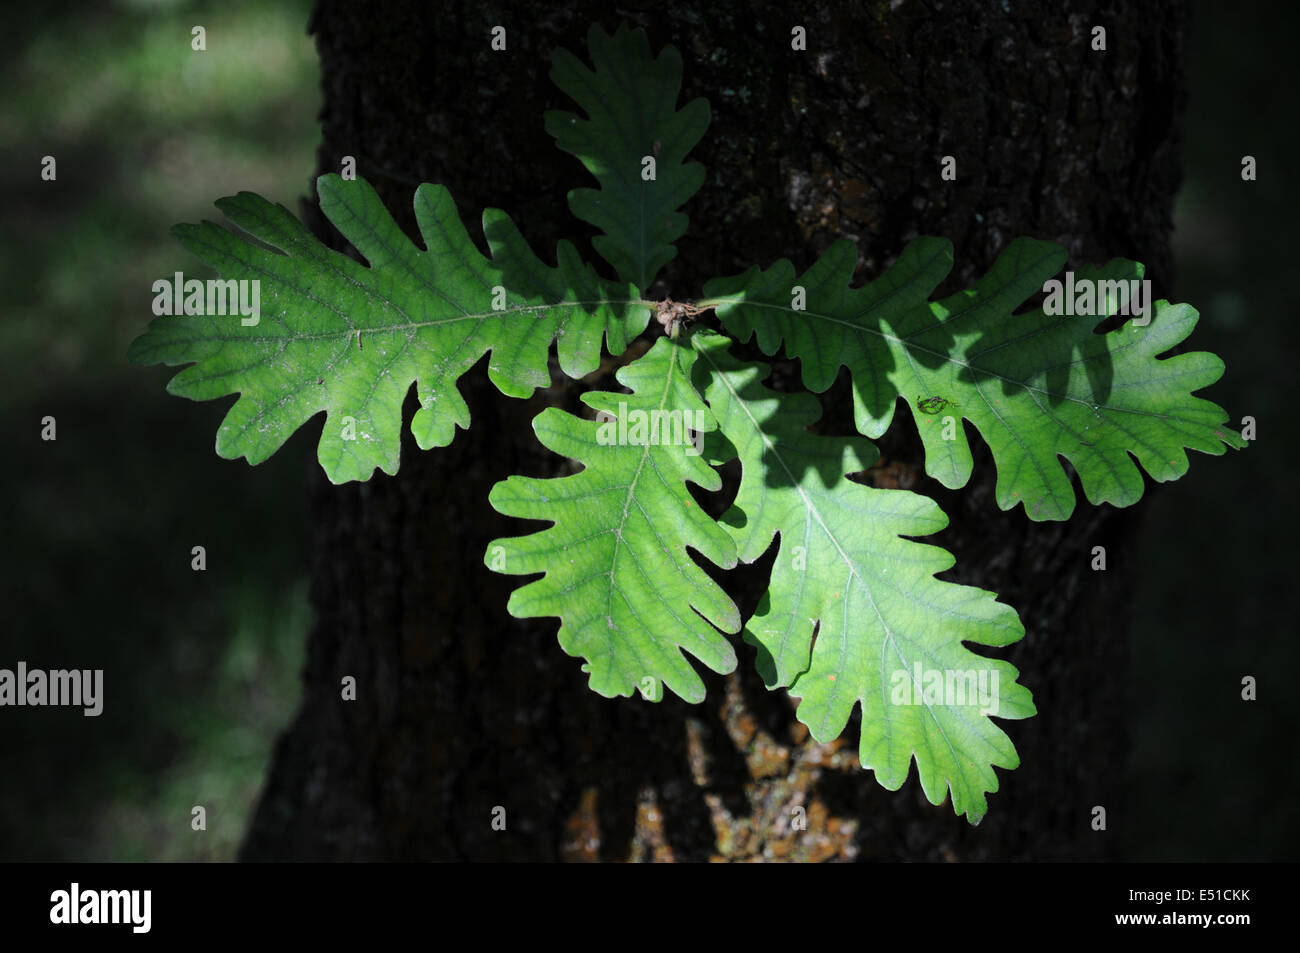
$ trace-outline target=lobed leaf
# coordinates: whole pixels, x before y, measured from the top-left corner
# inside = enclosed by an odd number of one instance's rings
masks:
[[[847,481],[844,474],[868,468],[879,456],[867,439],[818,436],[806,430],[821,415],[817,399],[807,393],[779,394],[762,385],[768,366],[738,361],[727,352],[728,340],[717,334],[694,335],[707,400],[722,433],[741,461],[742,477],[733,507],[723,517],[744,563],[760,559],[778,534],[780,539],[768,589],[744,631],[745,641],[759,648],[758,669],[769,687],[789,686],[791,695],[801,700],[796,714],[820,743],[841,735],[856,704],[861,706],[860,760],[889,791],[900,788],[915,758],[921,785],[931,803],[940,804],[948,788],[955,812],[978,824],[988,808],[985,793],[999,789],[993,766],[1015,768],[1020,762],[1013,743],[989,717],[1023,719],[1036,713],[1030,695],[1011,664],[975,654],[962,643],[1001,647],[1021,639],[1024,631],[1014,610],[983,590],[938,580],[935,575],[952,567],[954,558],[944,549],[903,538],[930,535],[946,527],[947,518],[931,499],[908,491],[876,489]],[[954,690],[926,693],[936,677]]]
[[[545,576],[514,591],[507,610],[517,618],[559,616],[559,641],[568,654],[585,658],[591,689],[606,697],[628,695],[638,688],[648,699],[659,700],[663,684],[688,701],[702,701],[705,686],[683,653],[688,651],[715,672],[729,673],[737,664],[733,648],[719,632],[738,632],[740,616],[733,602],[687,553],[688,546],[724,569],[736,564],[735,546],[727,532],[693,503],[686,481],[711,491],[721,488],[721,476],[688,446],[664,437],[674,426],[704,433],[717,427],[689,377],[695,353],[664,336],[644,356],[619,370],[616,378],[633,393],[588,392],[581,397],[589,407],[625,421],[627,440],[622,440],[615,422],[582,419],[551,407],[534,420],[534,431],[547,449],[585,464],[581,473],[552,480],[513,476],[493,487],[489,500],[498,513],[519,518],[552,521],[553,526],[531,535],[493,541],[485,555],[486,566],[511,575],[543,572]],[[655,440],[647,430],[640,445],[632,442],[636,422],[658,421]]]
[[[193,364],[170,380],[169,392],[200,401],[240,393],[217,432],[217,454],[261,463],[315,413],[328,414],[318,448],[319,461],[333,483],[368,479],[376,467],[391,475],[398,469],[402,402],[415,381],[420,404],[410,427],[421,449],[450,444],[457,426],[469,427],[469,411],[455,383],[490,349],[489,378],[507,395],[521,398],[550,383],[547,351],[557,337],[560,366],[569,376],[580,377],[599,366],[602,335],[614,355],[645,328],[650,316],[632,288],[605,281],[581,263],[571,243],[560,242],[556,268],[539,261],[504,212],[486,209],[482,220],[492,257],[484,257],[470,240],[446,188],[425,184],[415,192],[415,218],[426,248],[418,248],[402,232],[368,183],[324,174],[317,184],[322,212],[369,263],[369,267],[327,248],[284,208],[247,191],[216,203],[231,221],[270,249],[208,222],[173,229],[180,243],[228,279],[259,281],[262,312],[256,325],[244,326],[239,315],[174,315],[155,318],[129,352],[137,363]]]
[[[673,46],[664,47],[657,58],[652,57],[645,31],[621,24],[612,38],[593,24],[587,37],[594,70],[566,50],[556,51],[550,78],[586,112],[587,119],[565,111],[547,111],[544,124],[559,148],[576,156],[598,181],[600,189],[575,189],[568,194],[573,215],[596,226],[606,234],[593,238],[593,248],[613,265],[620,278],[645,292],[662,266],[677,255],[672,243],[686,232],[689,219],[678,210],[703,184],[706,170],[698,162],[683,162],[688,151],[698,143],[709,123],[708,101],[697,98],[676,110],[682,70],[681,56]],[[654,159],[654,179],[645,179],[645,158]]]
[[[1188,470],[1185,447],[1216,455],[1245,442],[1225,425],[1225,410],[1192,394],[1220,378],[1224,364],[1204,351],[1158,358],[1190,335],[1198,316],[1190,306],[1155,302],[1149,326],[1139,327],[1131,320],[1106,334],[1094,334],[1095,326],[1116,312],[1111,300],[1094,316],[1046,316],[1042,308],[1014,311],[1061,269],[1067,254],[1058,244],[1024,238],[1014,240],[975,287],[934,303],[928,297],[952,268],[952,246],[945,239],[917,238],[879,279],[858,289],[849,287],[857,252],[850,242],[837,242],[800,277],[788,260],[708,283],[705,293],[725,299],[717,310],[723,324],[743,341],[756,333],[763,352],[773,355],[783,343],[787,355],[801,359],[803,381],[812,391],[826,391],[842,366],[852,375],[856,427],[869,438],[881,435],[890,425],[898,397],[909,403],[925,446],[927,472],[951,489],[965,485],[971,474],[972,456],[961,418],[973,424],[991,448],[998,471],[996,501],[1004,511],[1022,502],[1031,520],[1066,519],[1075,507],[1075,493],[1060,460],[1074,466],[1089,502],[1129,506],[1141,497],[1144,484],[1135,459],[1157,482],[1175,479]],[[1118,258],[1102,268],[1080,269],[1076,278],[1090,280],[1142,279],[1142,265]],[[795,285],[805,289],[806,311],[793,309]]]

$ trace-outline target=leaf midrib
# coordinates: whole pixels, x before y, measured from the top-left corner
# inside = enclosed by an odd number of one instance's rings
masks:
[[[703,355],[715,372],[715,378],[721,380],[731,397],[733,405],[739,407],[769,453],[777,460],[785,474],[791,487],[795,489],[804,503],[806,513],[811,514],[848,568],[850,580],[857,579],[865,593],[884,633],[884,638],[894,653],[900,665],[907,666],[907,661],[902,654],[893,632],[876,602],[871,588],[857,570],[854,560],[845,551],[824,521],[815,504],[794,475],[784,458],[749,409],[748,404],[732,386],[727,374],[720,369],[706,350],[697,348],[697,352]],[[960,760],[952,743],[930,704],[923,699],[923,705],[949,750],[953,764],[960,770]],[[849,629],[844,625],[841,630],[844,634],[842,644],[847,638]],[[845,607],[843,611],[847,612],[848,590],[846,586]],[[840,691],[841,683],[837,680],[835,691]],[[826,728],[824,719],[821,728],[825,734]],[[822,710],[828,714],[829,705]]]
[[[948,364],[969,371],[972,375],[993,378],[1021,389],[1092,408],[1093,402],[1068,394],[1064,394],[1007,376],[970,362],[954,358],[949,351],[935,349],[883,331],[818,311],[805,310],[797,312],[800,317],[812,317],[862,333],[869,334],[898,345],[907,353],[915,350],[941,359]],[[723,295],[717,298],[717,302],[742,307],[764,308],[787,315],[796,314],[789,307],[765,302]],[[1159,420],[1192,423],[1179,417],[1106,404],[1106,409],[1116,413],[1126,413]],[[1136,339],[1106,352],[1106,356],[1112,357],[1139,343]],[[1101,355],[1056,366],[1074,367],[1088,364],[1098,359]],[[856,317],[868,315],[879,308],[878,302]],[[1051,329],[1054,325],[1049,325],[1034,334]],[[1003,342],[1000,347],[1013,342]]]

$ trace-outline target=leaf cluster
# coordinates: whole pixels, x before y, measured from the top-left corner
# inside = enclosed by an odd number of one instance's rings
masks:
[[[540,443],[582,467],[555,480],[513,475],[491,489],[489,501],[501,514],[549,524],[538,532],[493,541],[483,559],[495,572],[538,577],[514,591],[507,609],[517,617],[558,617],[560,647],[583,660],[594,692],[659,700],[665,688],[694,703],[706,690],[693,661],[724,674],[739,664],[730,635],[741,633],[766,684],[799,700],[797,716],[821,743],[837,738],[860,708],[859,759],[887,789],[898,789],[914,761],[926,796],[979,823],[999,782],[992,767],[1017,767],[1015,746],[993,719],[1029,718],[1035,705],[1013,666],[967,647],[1005,647],[1025,634],[1015,611],[988,592],[936,578],[955,562],[946,550],[920,540],[944,528],[947,519],[933,499],[908,491],[876,488],[848,478],[878,461],[874,443],[906,406],[924,443],[926,472],[951,488],[971,478],[971,431],[989,443],[997,469],[997,504],[1040,520],[1065,520],[1075,508],[1074,473],[1090,503],[1133,504],[1143,493],[1142,469],[1157,481],[1175,479],[1187,470],[1186,448],[1212,454],[1243,445],[1218,406],[1192,394],[1220,377],[1224,365],[1210,353],[1161,357],[1188,337],[1198,318],[1191,306],[1156,302],[1150,322],[1094,332],[1115,311],[1112,301],[1091,317],[1052,316],[1024,304],[1067,262],[1055,243],[1017,238],[973,288],[936,301],[930,297],[954,264],[949,241],[922,236],[874,281],[853,288],[856,249],[839,241],[801,273],[787,260],[706,283],[707,301],[679,307],[683,315],[713,308],[720,327],[680,326],[678,312],[648,350],[616,372],[621,389],[586,392],[587,416],[549,407],[532,421]],[[217,432],[217,454],[262,462],[314,414],[327,415],[317,455],[330,480],[344,482],[397,471],[402,402],[413,384],[420,400],[410,428],[421,449],[447,445],[471,419],[456,382],[489,351],[489,378],[502,393],[520,399],[551,383],[547,360],[553,343],[563,374],[580,378],[628,348],[666,305],[642,298],[690,224],[680,208],[704,183],[704,167],[685,158],[707,129],[710,109],[701,98],[677,107],[682,62],[671,46],[654,57],[642,31],[591,28],[589,66],[565,50],[556,54],[551,76],[582,112],[549,111],[543,121],[559,147],[578,158],[598,185],[569,192],[572,214],[601,230],[593,242],[612,278],[561,241],[552,267],[536,255],[504,211],[485,211],[486,255],[471,242],[445,187],[422,184],[413,198],[422,247],[407,239],[367,182],[325,175],[317,181],[321,208],[364,261],[329,250],[285,209],[246,191],[216,204],[248,238],[209,222],[175,228],[179,242],[227,279],[260,281],[263,314],[252,326],[224,314],[160,316],[130,348],[137,363],[187,364],[167,389],[198,401],[239,394]],[[724,570],[759,559],[776,546],[767,591],[748,620],[702,564]],[[851,375],[856,435],[814,434],[820,401],[843,367]],[[732,355],[732,338],[798,361],[805,393],[778,393],[765,385],[770,368]],[[722,491],[721,466],[738,460],[741,478],[731,508],[714,520],[692,495]],[[1141,280],[1142,265],[1119,259],[1078,273],[1085,280]]]

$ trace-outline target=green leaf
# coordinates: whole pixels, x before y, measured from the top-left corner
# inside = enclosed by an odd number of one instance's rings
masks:
[[[931,499],[908,491],[870,488],[844,479],[844,474],[868,468],[879,455],[866,439],[819,436],[806,430],[821,415],[817,399],[807,393],[778,394],[762,384],[769,366],[738,361],[727,353],[727,338],[697,332],[693,343],[703,356],[697,375],[708,378],[705,396],[722,432],[738,454],[743,472],[734,505],[722,520],[735,538],[739,558],[746,563],[760,559],[778,533],[780,541],[767,592],[745,628],[744,639],[759,648],[758,668],[769,687],[787,686],[800,703],[796,714],[819,743],[833,740],[844,730],[855,704],[862,707],[859,759],[889,791],[900,788],[915,757],[921,785],[931,803],[940,804],[948,787],[955,812],[978,824],[987,809],[985,793],[999,789],[993,765],[1012,769],[1020,763],[1013,744],[988,715],[1017,720],[1035,714],[1031,696],[1011,664],[972,653],[962,642],[1001,647],[1021,639],[1024,631],[1014,611],[986,591],[935,579],[955,562],[942,548],[902,538],[930,535],[946,527],[947,518]],[[929,695],[922,689],[935,678],[952,679],[952,691]]]
[[[861,288],[849,288],[857,251],[849,241],[836,243],[800,277],[787,259],[764,271],[756,267],[739,276],[709,282],[705,293],[727,299],[717,310],[726,327],[745,341],[756,331],[762,351],[773,355],[783,342],[788,355],[801,359],[804,384],[816,392],[826,391],[843,365],[852,375],[856,424],[861,432],[873,438],[887,430],[900,396],[912,411],[925,446],[927,472],[952,489],[966,484],[972,469],[971,451],[959,418],[970,421],[990,446],[998,469],[997,502],[1004,511],[1022,502],[1032,520],[1066,519],[1073,510],[1076,496],[1059,457],[1075,467],[1089,502],[1129,506],[1141,497],[1144,480],[1130,453],[1157,482],[1176,479],[1188,469],[1185,447],[1216,455],[1245,443],[1224,424],[1228,414],[1215,404],[1191,395],[1220,378],[1224,364],[1213,354],[1198,352],[1157,359],[1189,336],[1198,318],[1191,306],[1156,302],[1149,326],[1137,327],[1132,320],[1102,336],[1093,330],[1113,309],[1096,317],[1044,315],[1042,308],[1013,313],[1065,264],[1066,253],[1058,244],[1021,238],[1013,241],[974,288],[933,303],[927,299],[952,268],[952,246],[944,239],[917,238],[879,279]],[[1075,279],[1141,279],[1144,266],[1117,258],[1103,268],[1080,269]],[[806,311],[792,309],[794,286],[806,290]]]
[[[663,684],[688,701],[701,701],[705,686],[682,652],[686,650],[719,674],[732,671],[737,661],[731,644],[714,627],[733,634],[741,628],[737,607],[688,554],[687,546],[724,569],[736,564],[735,547],[728,533],[695,504],[686,486],[687,480],[709,491],[720,489],[721,476],[698,455],[694,444],[682,444],[683,426],[702,434],[717,427],[689,378],[695,353],[662,336],[647,354],[617,372],[617,379],[633,393],[588,392],[581,398],[589,406],[615,420],[589,421],[550,407],[534,420],[534,431],[546,448],[585,464],[580,473],[552,480],[513,476],[495,486],[488,499],[502,515],[554,522],[553,526],[531,535],[492,542],[484,564],[505,574],[546,574],[512,593],[507,610],[517,618],[559,616],[559,643],[568,654],[585,658],[591,689],[607,697],[630,694],[635,689],[657,701]],[[654,422],[655,430],[634,429]],[[627,425],[621,435],[616,419]]]
[[[682,161],[709,125],[709,106],[703,98],[695,99],[676,111],[683,62],[676,48],[668,45],[657,58],[652,58],[645,32],[622,24],[612,38],[593,24],[587,40],[594,72],[566,50],[556,51],[550,78],[586,112],[587,120],[565,111],[547,111],[544,124],[559,148],[576,156],[599,181],[600,189],[575,189],[568,196],[572,214],[606,232],[593,239],[593,248],[613,265],[620,278],[645,292],[661,268],[677,254],[671,243],[686,232],[689,218],[677,210],[701,187],[706,173],[702,164]],[[652,182],[642,178],[646,156],[654,159],[655,173]]]
[[[550,383],[547,349],[557,336],[560,365],[569,376],[582,376],[598,367],[602,334],[615,355],[646,326],[650,316],[633,289],[600,280],[566,241],[558,246],[558,268],[547,267],[533,254],[506,214],[489,208],[482,217],[492,258],[484,257],[469,239],[446,188],[425,184],[415,192],[415,217],[426,248],[421,250],[405,236],[368,183],[325,174],[318,181],[321,209],[371,266],[328,249],[284,208],[246,191],[216,204],[238,226],[283,255],[208,222],[173,229],[180,243],[228,279],[259,281],[262,314],[256,325],[244,326],[238,314],[159,316],[132,346],[129,357],[137,363],[194,364],[171,379],[170,392],[200,401],[240,393],[217,432],[217,454],[258,464],[280,447],[297,428],[321,410],[328,414],[319,445],[319,461],[332,482],[368,479],[376,467],[392,475],[398,468],[402,402],[416,380],[420,406],[410,426],[421,449],[450,444],[457,426],[468,428],[470,415],[455,382],[490,349],[489,377],[504,394],[521,398]]]

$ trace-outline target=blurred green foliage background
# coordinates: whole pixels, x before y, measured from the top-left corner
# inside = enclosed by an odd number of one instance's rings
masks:
[[[213,435],[230,402],[195,404],[163,394],[171,370],[127,366],[126,347],[149,320],[153,280],[177,271],[208,277],[167,235],[171,224],[219,217],[211,201],[246,188],[297,209],[315,167],[319,95],[307,0],[276,3],[116,2],[14,7],[3,37],[0,163],[4,205],[0,339],[0,434],[7,464],[0,468],[0,666],[104,668],[105,714],[87,719],[77,710],[0,710],[0,860],[233,859],[276,738],[297,707],[303,646],[308,627],[306,467],[313,465],[314,428],[306,428],[267,463],[254,469],[215,457]],[[1285,415],[1296,405],[1294,266],[1286,236],[1295,202],[1287,159],[1295,154],[1297,87],[1277,74],[1289,58],[1296,12],[1198,2],[1189,41],[1190,100],[1186,121],[1187,176],[1176,214],[1177,287],[1156,294],[1194,303],[1203,315],[1192,346],[1220,353],[1229,371],[1208,396],[1259,421],[1260,441],[1246,452],[1215,459],[1194,454],[1190,476],[1153,494],[1137,566],[1111,566],[1138,575],[1132,635],[1132,689],[1129,803],[1109,820],[1127,858],[1153,860],[1295,859],[1300,827],[1295,808],[1300,697],[1291,676],[1300,661],[1288,599],[1294,567],[1297,453]],[[1240,678],[1260,678],[1260,702],[1240,702]],[[1260,181],[1240,181],[1241,155],[1256,155]],[[58,159],[57,184],[38,178],[43,155]],[[40,419],[56,417],[58,441],[40,442]],[[190,809],[207,808],[208,832],[190,830]],[[194,545],[207,547],[207,572],[189,568]],[[207,53],[190,50],[193,25],[206,28]]]
[[[248,188],[294,208],[310,186],[318,140],[318,63],[306,26],[311,4],[137,2],[26,5],[5,11],[17,19],[4,33],[0,161],[3,196],[3,319],[0,324],[0,424],[7,465],[0,469],[4,570],[0,575],[0,666],[104,668],[105,708],[97,719],[73,710],[6,708],[0,715],[0,859],[233,859],[276,737],[295,711],[306,628],[307,516],[304,473],[312,442],[301,433],[282,454],[258,469],[215,457],[213,436],[229,402],[194,404],[163,393],[169,370],[128,366],[125,350],[151,317],[152,281],[175,272],[211,277],[168,236],[173,223],[220,217],[212,200]],[[57,442],[42,443],[36,428],[45,414],[57,418]],[[57,158],[57,182],[39,180],[43,155]],[[191,831],[191,807],[206,806],[208,831]],[[191,27],[205,26],[207,52],[191,51]],[[206,546],[207,572],[190,569],[194,545]]]

